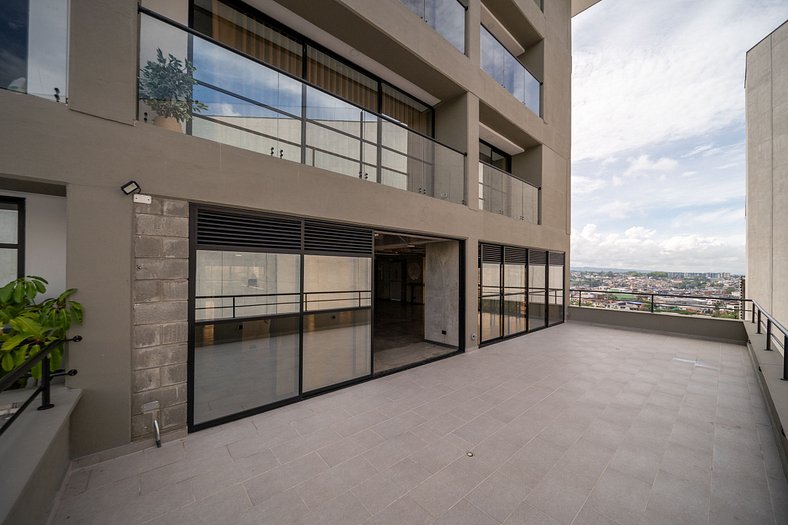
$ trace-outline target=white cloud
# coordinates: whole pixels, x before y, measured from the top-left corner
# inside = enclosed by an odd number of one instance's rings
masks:
[[[639,175],[648,173],[649,172],[665,172],[672,171],[678,164],[676,160],[665,157],[662,157],[652,162],[648,154],[642,154],[638,157],[629,159],[630,164],[624,173],[625,176]]]
[[[707,134],[744,121],[743,77],[746,51],[788,17],[788,3],[783,0],[719,0],[712,2],[687,2],[683,0],[665,0],[658,2],[622,0],[605,0],[573,19],[573,158],[577,160],[610,158],[646,145],[680,140]]]
[[[700,153],[706,152],[714,148],[714,144],[704,144],[706,145],[701,145],[694,148],[689,152],[683,155],[682,154],[682,158],[688,158],[696,155]]]
[[[576,267],[584,266],[649,270],[680,271],[728,271],[736,273],[743,271],[744,265],[743,247],[745,238],[736,235],[727,237],[705,236],[695,234],[661,237],[655,230],[638,226],[630,227],[622,233],[614,232],[601,233],[595,224],[586,224],[581,230],[572,232],[572,265]]]
[[[606,181],[601,179],[582,176],[575,176],[572,180],[572,191],[576,194],[584,194],[591,193],[600,189],[602,189],[608,185]]]
[[[671,225],[675,228],[693,228],[700,224],[711,224],[719,226],[724,226],[733,224],[743,222],[745,218],[745,212],[743,207],[727,207],[705,212],[692,212],[680,214],[671,221]]]

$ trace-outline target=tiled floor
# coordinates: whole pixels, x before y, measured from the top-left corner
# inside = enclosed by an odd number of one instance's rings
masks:
[[[199,433],[164,445],[71,472],[53,523],[272,524],[498,524],[777,524],[788,523],[788,490],[762,400],[744,346],[570,323]]]

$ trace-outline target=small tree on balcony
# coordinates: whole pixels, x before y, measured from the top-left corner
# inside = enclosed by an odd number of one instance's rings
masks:
[[[188,60],[182,61],[170,53],[166,58],[161,49],[157,49],[157,60],[149,60],[144,67],[140,69],[139,90],[139,97],[154,111],[163,118],[175,118],[179,123],[191,119],[192,114],[208,109],[207,105],[192,98],[193,86],[197,83],[193,75],[197,68]]]

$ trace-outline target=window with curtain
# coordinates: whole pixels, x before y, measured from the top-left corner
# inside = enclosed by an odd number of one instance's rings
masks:
[[[381,113],[388,116],[414,130],[425,135],[432,136],[433,119],[433,113],[432,108],[421,103],[415,99],[389,86],[384,84],[382,88],[382,102]]]

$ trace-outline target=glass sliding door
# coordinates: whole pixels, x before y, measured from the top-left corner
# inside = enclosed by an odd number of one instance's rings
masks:
[[[195,287],[193,340],[194,394],[193,401],[194,423],[198,424],[299,396],[300,255],[294,254],[208,250],[197,250],[195,254]]]
[[[504,247],[503,284],[503,337],[524,332],[528,329],[526,325],[527,313],[526,249],[522,248],[508,247]]]
[[[303,298],[304,320],[303,347],[303,392],[312,391],[366,376],[371,375],[371,320],[372,258],[368,257],[306,255],[304,259],[304,291]]]
[[[546,304],[547,252],[539,250],[529,250],[529,308],[528,327],[529,331],[545,327],[546,325]]]
[[[480,315],[480,337],[482,343],[501,337],[501,310],[503,302],[501,274],[502,250],[501,246],[482,244],[480,248],[480,303],[479,307]]]
[[[565,267],[565,257],[563,253],[550,252],[549,257],[548,288],[548,321],[549,325],[559,324],[564,321],[564,283],[565,275],[564,271]]]

